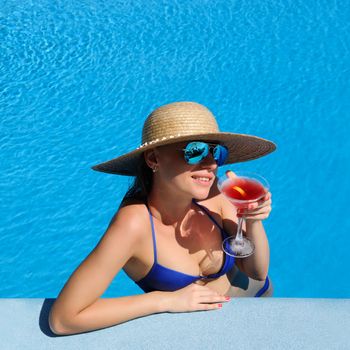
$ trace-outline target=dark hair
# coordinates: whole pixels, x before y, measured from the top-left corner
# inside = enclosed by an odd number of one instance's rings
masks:
[[[143,156],[141,156],[137,171],[137,175],[136,175],[132,184],[127,191],[123,198],[122,203],[123,203],[129,200],[137,200],[146,201],[147,197],[151,191],[152,185],[152,171],[145,161]]]

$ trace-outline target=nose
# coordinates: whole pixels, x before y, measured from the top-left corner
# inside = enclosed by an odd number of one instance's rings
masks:
[[[200,163],[201,167],[204,168],[208,169],[213,170],[217,169],[217,164],[211,152],[209,152],[209,153]]]

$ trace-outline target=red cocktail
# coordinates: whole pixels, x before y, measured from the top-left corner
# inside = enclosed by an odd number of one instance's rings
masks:
[[[237,209],[247,208],[249,204],[257,201],[263,198],[269,190],[269,186],[266,180],[262,177],[254,174],[246,173],[240,173],[236,175],[231,171],[227,171],[225,175],[220,177],[218,183],[218,188]],[[239,258],[243,258],[252,255],[255,248],[253,242],[243,236],[242,229],[243,217],[238,217],[238,227],[236,237],[229,237],[224,240],[222,246],[226,254]]]
[[[247,201],[255,201],[263,197],[267,192],[263,185],[259,182],[257,180],[245,177],[240,177],[236,176],[235,178],[231,178],[224,182],[221,189],[222,193],[238,208],[247,207]]]

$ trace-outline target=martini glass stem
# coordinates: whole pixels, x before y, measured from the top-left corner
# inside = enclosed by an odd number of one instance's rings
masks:
[[[238,226],[237,233],[235,238],[236,244],[244,245],[243,244],[243,238],[242,227],[244,219],[243,217],[238,217]]]

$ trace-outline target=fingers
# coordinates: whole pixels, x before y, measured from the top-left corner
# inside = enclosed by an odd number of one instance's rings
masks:
[[[271,199],[269,199],[264,202],[256,202],[249,205],[251,206],[246,209],[239,209],[237,212],[237,217],[243,217],[247,220],[263,220],[265,219],[269,216],[272,209],[271,204]]]
[[[261,200],[253,202],[248,204],[246,208],[243,208],[243,210],[251,210],[263,207],[268,206],[272,204],[271,196],[269,196],[266,200],[265,197]],[[241,210],[240,208],[239,210]]]
[[[234,179],[238,176],[231,170],[227,170],[229,171],[225,171],[227,172],[225,173],[228,178]]]
[[[172,292],[165,292],[165,297],[167,298],[166,305],[166,310],[169,312],[184,312],[204,310],[212,310],[221,308],[224,302],[228,302],[231,298],[220,294],[210,288],[206,286],[202,286],[195,283],[192,284]]]
[[[222,304],[220,303],[218,304],[198,304],[197,308],[195,309],[198,311],[203,311],[216,310],[222,308]]]
[[[195,299],[195,303],[194,308],[197,310],[212,310],[217,309],[222,307],[222,303],[228,302],[231,298],[220,294],[206,286],[201,286],[197,285],[195,293],[196,293]]]
[[[238,213],[238,214],[242,216],[249,215],[256,215],[269,213],[271,210],[271,205],[269,204],[265,206],[258,207],[255,209],[250,210],[248,209],[240,209]]]
[[[206,286],[204,286],[196,285],[196,288],[195,286],[194,291],[197,297],[210,298],[218,298],[222,301],[226,300],[225,299],[225,296],[220,294],[212,289]]]
[[[270,215],[268,214],[260,214],[256,215],[242,215],[245,219],[246,221],[251,220],[257,221],[260,220],[264,220]]]
[[[269,214],[271,210],[271,206],[272,202],[271,197],[272,196],[270,192],[268,192],[265,197],[261,200],[251,203],[246,207],[248,208],[241,208],[237,210],[237,216],[244,216],[246,217],[247,215],[251,216],[258,215]]]
[[[267,192],[265,196],[263,198],[264,201],[270,199],[272,196],[271,192]]]
[[[227,302],[231,299],[228,297],[223,296],[219,295],[221,296],[202,296],[198,297],[199,304],[200,303],[222,303]]]
[[[272,195],[269,191],[262,199],[252,204],[258,203],[258,207],[264,205],[273,203],[272,202],[271,197],[272,199]]]
[[[213,302],[224,301],[226,301],[226,296],[222,295],[211,289],[207,287],[202,287],[204,288],[201,288],[196,291],[196,296],[200,298],[209,298],[207,299],[213,298]]]
[[[269,207],[263,210],[260,210],[252,212],[243,212],[239,214],[236,215],[239,217],[244,217],[246,221],[251,219],[254,220],[262,220],[266,219],[269,215],[271,211],[271,207]]]

